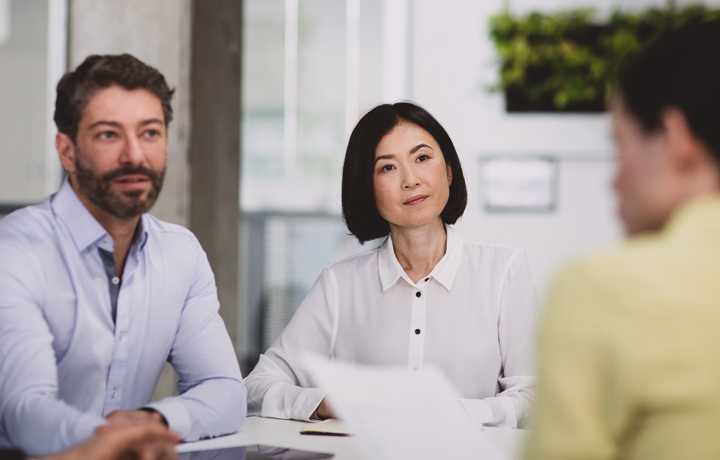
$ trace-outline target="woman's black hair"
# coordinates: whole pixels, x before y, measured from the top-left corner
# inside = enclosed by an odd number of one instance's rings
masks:
[[[720,161],[720,20],[693,22],[669,32],[627,61],[618,81],[619,93],[629,113],[637,119],[646,132],[651,133],[661,129],[662,112],[668,108],[677,108],[683,112],[693,134],[707,145],[715,159]]]
[[[418,105],[408,102],[400,102],[393,104],[383,104],[372,109],[358,122],[349,139],[344,162],[342,184],[342,206],[343,216],[348,229],[361,243],[388,235],[390,231],[389,223],[379,214],[375,202],[373,179],[376,149],[382,138],[401,122],[407,122],[418,126],[428,132],[438,143],[446,163],[451,168],[452,176],[448,201],[440,216],[445,224],[454,224],[463,213],[467,204],[467,193],[465,181],[456,149],[446,131],[428,111]]]

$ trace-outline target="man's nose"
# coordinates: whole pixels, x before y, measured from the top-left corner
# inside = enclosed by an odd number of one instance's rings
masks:
[[[130,135],[126,137],[126,142],[120,159],[123,164],[135,166],[141,165],[144,159],[144,155],[140,145],[139,139],[135,136]]]

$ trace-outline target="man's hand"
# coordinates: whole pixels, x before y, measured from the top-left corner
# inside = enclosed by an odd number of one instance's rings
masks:
[[[124,460],[128,459],[149,460],[170,460],[178,458],[173,447],[180,441],[179,436],[171,432],[160,423],[144,423],[140,425],[117,424],[111,423],[97,428],[93,438],[75,447],[55,456],[42,458],[42,460]]]
[[[324,420],[330,418],[336,418],[334,414],[327,403],[326,398],[324,398],[318,407],[316,411],[317,415],[319,419]]]
[[[168,428],[161,414],[157,412],[153,411],[136,410],[132,411],[114,411],[107,415],[106,418],[110,424],[123,425],[139,425],[149,423],[156,423],[161,425],[166,428]]]

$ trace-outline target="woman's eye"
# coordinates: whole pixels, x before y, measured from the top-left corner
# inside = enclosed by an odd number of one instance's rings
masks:
[[[419,155],[416,161],[421,162],[423,162],[430,158],[426,155]]]
[[[394,166],[389,164],[388,165],[384,165],[381,169],[381,171],[389,171],[395,168],[394,167]]]

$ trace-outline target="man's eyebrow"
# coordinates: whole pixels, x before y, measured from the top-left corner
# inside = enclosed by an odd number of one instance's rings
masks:
[[[105,125],[117,128],[121,128],[121,124],[117,122],[105,120],[100,120],[90,125],[87,129],[92,129],[100,126]],[[150,119],[144,120],[140,123],[140,126],[145,126],[151,124],[160,123],[162,125],[163,121],[157,118]]]
[[[140,123],[140,126],[145,126],[145,125],[157,123],[161,124],[165,123],[161,120],[157,118],[154,118],[152,119],[145,120]]]
[[[92,129],[98,126],[105,125],[107,125],[118,128],[120,127],[120,124],[116,122],[103,120],[101,120],[91,124],[88,128],[88,129]]]

